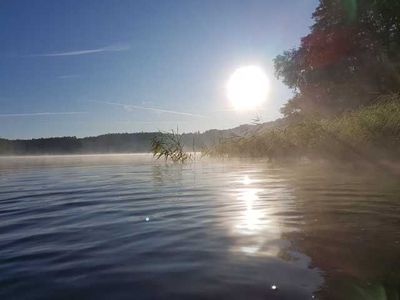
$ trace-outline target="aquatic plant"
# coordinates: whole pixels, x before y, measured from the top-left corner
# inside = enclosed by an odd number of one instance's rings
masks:
[[[172,130],[169,132],[160,132],[152,139],[151,144],[152,151],[153,155],[156,159],[164,158],[166,160],[170,160],[174,162],[179,162],[183,163],[188,160],[192,160],[194,158],[192,154],[188,153],[184,150],[184,146],[181,139],[183,137],[179,134],[178,129],[176,131]]]

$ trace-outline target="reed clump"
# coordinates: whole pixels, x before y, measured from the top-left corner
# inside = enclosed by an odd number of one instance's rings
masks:
[[[193,155],[189,153],[184,150],[184,145],[182,142],[182,137],[176,129],[176,131],[172,130],[171,132],[161,132],[152,139],[151,144],[152,151],[153,155],[156,159],[164,158],[166,160],[170,160],[176,163],[183,163],[189,160],[193,160]]]

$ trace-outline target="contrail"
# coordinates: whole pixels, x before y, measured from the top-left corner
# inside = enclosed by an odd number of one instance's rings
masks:
[[[72,56],[85,55],[98,53],[109,52],[117,52],[129,50],[131,48],[127,45],[112,45],[104,47],[93,49],[86,49],[73,51],[61,52],[48,53],[27,55],[27,57],[53,57],[68,56]]]
[[[134,109],[145,110],[153,111],[163,113],[168,113],[172,114],[190,116],[194,117],[207,118],[207,116],[185,112],[170,110],[156,108],[140,106],[127,104],[113,102],[101,101],[93,100],[89,100],[90,102],[94,102],[112,105],[119,106],[123,107],[126,110],[130,110]]]
[[[23,113],[5,114],[0,114],[0,117],[6,118],[10,117],[24,117],[39,116],[43,116],[62,115],[70,115],[81,114],[85,114],[88,112],[38,112],[36,113]]]

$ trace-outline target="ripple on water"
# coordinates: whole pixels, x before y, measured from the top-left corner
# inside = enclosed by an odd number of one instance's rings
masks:
[[[17,299],[32,298],[127,298],[150,299],[159,298],[266,299],[310,299],[318,291],[321,295],[341,291],[352,295],[354,286],[360,287],[366,282],[386,278],[393,283],[397,280],[391,272],[400,261],[399,227],[398,185],[372,181],[369,176],[319,168],[278,167],[259,162],[231,162],[203,161],[182,166],[175,166],[154,162],[147,156],[92,156],[0,159],[0,297]]]

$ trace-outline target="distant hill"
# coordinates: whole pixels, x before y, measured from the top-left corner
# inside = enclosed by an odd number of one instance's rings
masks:
[[[20,140],[0,139],[0,155],[17,155],[72,154],[101,153],[142,153],[151,151],[151,141],[159,132],[140,132],[138,133],[115,133],[83,138],[71,137],[56,137]],[[192,150],[194,145],[195,151],[199,150],[205,146],[209,147],[216,144],[222,139],[234,136],[244,136],[260,130],[270,128],[282,124],[283,120],[280,119],[270,122],[255,125],[251,124],[241,125],[232,129],[222,130],[215,129],[206,131],[202,133],[186,133],[182,134],[182,141],[188,150]]]

